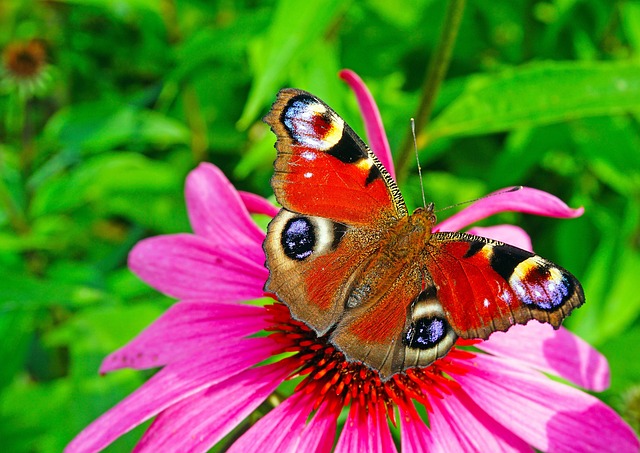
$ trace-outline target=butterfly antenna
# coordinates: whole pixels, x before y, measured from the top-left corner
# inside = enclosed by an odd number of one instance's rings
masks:
[[[420,183],[422,197],[423,201],[423,205],[425,208],[427,207],[424,188],[423,183],[420,163],[418,153],[416,136],[415,127],[415,122],[414,118],[411,118],[411,127],[415,153],[417,164],[418,172]]]
[[[436,210],[435,212],[439,212],[453,208],[463,205],[473,203],[477,201],[492,197],[501,195],[518,191],[524,188],[521,186],[514,186],[514,187],[498,192],[490,194],[485,196],[470,200],[454,204],[447,207]]]

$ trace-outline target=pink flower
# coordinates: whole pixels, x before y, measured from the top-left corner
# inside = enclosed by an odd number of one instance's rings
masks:
[[[257,195],[237,192],[220,170],[211,164],[201,164],[186,180],[186,199],[194,234],[181,234],[151,238],[138,243],[130,255],[130,268],[149,284],[180,301],[127,345],[105,358],[101,373],[123,368],[161,368],[149,381],[81,432],[68,446],[67,452],[98,451],[146,420],[156,417],[137,446],[137,451],[206,451],[219,442],[268,399],[285,380],[300,377],[297,388],[227,447],[232,451],[396,451],[389,422],[399,427],[402,451],[532,451],[532,447],[544,451],[637,451],[640,445],[634,433],[613,410],[594,397],[574,387],[545,377],[544,372],[586,389],[600,391],[609,385],[609,369],[604,357],[572,333],[535,322],[493,335],[487,342],[458,342],[458,346],[475,345],[476,351],[454,347],[448,355],[428,367],[399,374],[383,383],[371,369],[348,361],[323,337],[319,338],[303,324],[291,319],[287,307],[277,302],[262,306],[245,304],[245,300],[261,298],[267,274],[262,247],[264,232],[256,226],[249,212],[274,216],[278,209]],[[438,225],[440,229],[455,230],[499,211],[518,211],[565,218],[581,215],[547,193],[527,188],[507,195],[483,199]],[[342,75],[356,91],[365,117],[372,147],[389,170],[393,171],[388,147],[374,102],[355,74],[344,71]],[[474,233],[497,238],[530,250],[530,238],[519,228],[507,225],[473,229]],[[339,414],[345,409],[349,413],[334,446]],[[253,335],[264,330],[268,335]]]

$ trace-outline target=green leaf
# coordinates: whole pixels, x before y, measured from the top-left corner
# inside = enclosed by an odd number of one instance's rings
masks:
[[[24,364],[26,359],[29,342],[31,338],[31,330],[34,324],[34,311],[14,310],[10,311],[0,310],[0,362],[2,365],[0,368],[0,389],[8,385]]]
[[[293,0],[279,0],[269,27],[264,37],[255,41],[250,47],[250,61],[255,78],[252,86],[242,115],[238,122],[238,127],[245,129],[257,117],[260,110],[269,100],[273,100],[280,84],[283,83],[293,61],[315,57],[307,51],[315,40],[322,38],[332,20],[337,16],[346,4],[338,0],[311,0],[300,2]],[[295,11],[295,17],[292,17],[292,11]]]
[[[594,344],[602,344],[630,326],[640,316],[640,298],[638,294],[636,277],[640,271],[640,253],[627,245],[636,233],[640,212],[633,202],[629,202],[623,220],[618,222],[604,211],[599,211],[596,219],[600,230],[604,232],[596,249],[589,262],[589,266],[582,282],[585,290],[586,300],[585,306],[576,311],[569,319],[571,327],[582,337]]]
[[[526,128],[521,128],[511,133],[508,137],[503,151],[497,157],[487,178],[493,184],[498,187],[505,187],[511,185],[517,185],[525,179],[525,175],[536,165],[542,160],[544,154],[540,150],[536,138],[548,136],[545,134],[535,134],[536,129]]]
[[[640,276],[640,253],[627,248],[616,264],[617,268],[623,270],[615,275],[615,279],[611,282],[606,301],[600,321],[600,334],[603,339],[608,339],[613,337],[633,325],[640,315],[640,295],[638,292],[638,283],[636,279],[629,276]]]
[[[36,217],[70,211],[91,204],[112,214],[121,215],[147,226],[168,232],[188,229],[185,216],[186,211],[182,199],[183,173],[170,163],[151,160],[139,154],[122,152],[122,153],[97,156],[78,165],[69,175],[63,175],[42,186],[33,201],[31,215]]]
[[[106,297],[101,291],[87,286],[70,284],[50,279],[38,279],[14,273],[4,270],[0,270],[0,279],[3,283],[0,287],[0,314],[18,310],[30,310],[57,304],[67,306],[79,306],[94,303]]]
[[[573,331],[592,344],[598,344],[601,339],[601,327],[600,323],[602,308],[605,303],[612,278],[615,272],[615,267],[619,254],[618,239],[613,235],[602,237],[596,249],[592,255],[582,283],[585,293],[586,304],[572,313],[567,322]],[[605,227],[600,228],[612,227],[611,218],[605,218]]]
[[[462,201],[478,198],[486,194],[487,190],[486,186],[482,181],[475,179],[468,179],[452,175],[448,173],[431,171],[424,180],[424,189],[427,200],[433,200],[438,203],[436,206],[441,209],[446,208]],[[406,194],[407,203],[415,207],[422,205],[421,187],[417,177],[415,177],[407,183],[403,189]],[[450,210],[440,215],[442,220],[455,213],[455,210]]]
[[[62,3],[66,3],[70,5],[83,5],[102,8],[113,13],[116,16],[125,16],[132,13],[132,10],[148,10],[160,14],[161,10],[161,3],[151,0],[57,0]]]
[[[166,147],[178,144],[188,146],[190,139],[190,132],[186,125],[179,121],[153,110],[143,110],[137,113],[137,118],[138,124],[133,139],[144,144],[152,144],[161,147]]]
[[[607,357],[611,371],[612,381],[612,385],[609,391],[619,393],[630,386],[637,385],[640,380],[640,360],[635,360],[634,352],[638,344],[640,344],[640,326],[637,325],[611,338],[605,343],[599,346],[600,351]]]
[[[54,115],[49,121],[45,129],[45,137],[49,140],[59,142],[64,146],[73,149],[85,149],[99,151],[112,149],[120,144],[125,143],[131,134],[132,124],[134,124],[134,111],[130,106],[120,104],[114,101],[103,101],[76,105],[63,109]]]
[[[415,14],[415,0],[404,0],[391,2],[383,0],[369,0],[367,5],[386,20],[399,27],[410,27],[420,21],[420,17]],[[429,1],[421,3],[430,3]]]
[[[640,186],[640,138],[637,133],[634,122],[630,118],[622,116],[623,117],[607,117],[587,118],[572,125],[573,140],[579,153],[586,159],[591,170],[599,179],[624,196],[634,196]]]
[[[603,306],[600,327],[600,334],[603,340],[611,338],[629,328],[640,316],[640,294],[638,290],[638,283],[636,276],[640,275],[640,252],[637,248],[630,245],[637,236],[637,229],[640,224],[640,209],[635,202],[630,201],[625,212],[624,218],[617,228],[615,235],[619,237],[621,244],[621,250],[620,255],[614,265],[616,272],[610,282],[606,296],[606,302]]]
[[[113,100],[104,100],[98,102],[79,104],[62,110],[52,117],[45,129],[45,135],[48,141],[59,143],[66,149],[77,150],[93,153],[110,150],[125,145],[129,146],[134,143],[150,144],[163,147],[175,144],[189,145],[190,132],[187,127],[182,123],[158,112],[141,109],[135,106],[117,102]]]
[[[617,6],[621,9],[619,16],[627,39],[632,43],[634,48],[640,48],[640,4],[637,2],[625,2]]]
[[[601,62],[541,62],[507,70],[492,76],[471,76],[460,96],[433,121],[426,132],[430,140],[448,136],[483,134],[560,122],[583,117],[619,114],[640,109],[640,63],[632,62],[605,63]]]
[[[164,307],[156,303],[142,303],[131,306],[124,306],[120,305],[91,307],[79,313],[66,323],[49,332],[44,338],[46,345],[52,347],[69,347],[71,362],[69,366],[69,373],[76,378],[96,375],[101,363],[107,354],[124,345],[160,316]]]

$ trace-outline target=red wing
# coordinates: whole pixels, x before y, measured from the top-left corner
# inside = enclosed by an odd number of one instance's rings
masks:
[[[493,331],[504,331],[514,324],[524,324],[533,319],[550,323],[557,328],[569,313],[584,302],[583,290],[575,277],[565,270],[537,255],[493,240],[461,233],[433,233],[428,247],[430,258],[427,263],[427,268],[437,288],[437,296],[452,327],[463,338],[487,338]]]
[[[284,207],[294,212],[326,218],[349,225],[374,225],[383,219],[398,218],[407,214],[406,208],[396,184],[378,160],[347,124],[329,107],[316,97],[301,90],[285,89],[279,92],[277,100],[264,120],[277,136],[275,168],[272,184],[278,202]]]

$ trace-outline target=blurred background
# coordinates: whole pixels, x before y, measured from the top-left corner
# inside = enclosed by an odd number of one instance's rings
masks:
[[[1,0],[0,5],[0,419],[0,440],[4,452],[57,452],[87,424],[141,384],[152,372],[121,371],[102,377],[96,372],[104,356],[128,341],[174,302],[143,284],[126,267],[127,254],[135,243],[146,236],[190,231],[183,198],[184,176],[203,160],[219,165],[238,188],[273,197],[269,183],[274,155],[274,137],[260,120],[281,87],[292,86],[311,91],[333,107],[363,137],[364,131],[354,96],[336,74],[345,67],[362,76],[377,100],[395,157],[405,149],[410,120],[420,105],[427,66],[440,38],[447,2],[435,0],[365,1],[322,0],[224,1],[192,0]],[[584,284],[588,302],[565,323],[608,357],[612,372],[612,388],[597,396],[621,413],[637,431],[640,424],[640,291],[637,286],[640,274],[640,2],[620,0],[517,0],[502,2],[467,1],[448,71],[436,99],[431,120],[417,132],[427,197],[441,207],[468,200],[509,185],[520,184],[552,192],[573,207],[585,206],[583,218],[562,220],[506,213],[481,224],[514,223],[526,228],[536,251],[571,270]],[[411,207],[421,204],[415,163],[407,163],[399,184]],[[139,428],[114,444],[109,451],[129,451],[142,432]]]

